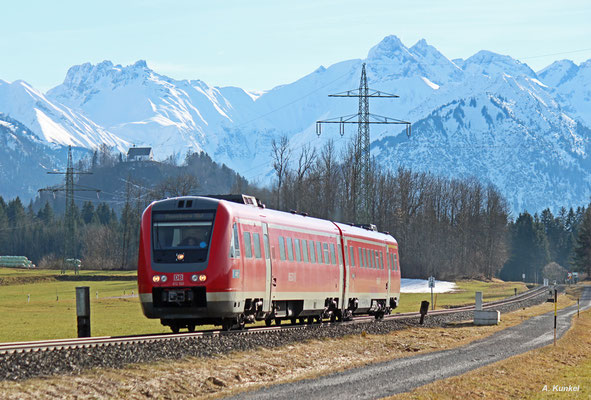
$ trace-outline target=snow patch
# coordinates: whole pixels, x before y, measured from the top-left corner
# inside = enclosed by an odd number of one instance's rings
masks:
[[[427,78],[425,77],[421,77],[422,80],[430,87],[435,90],[439,89],[440,86],[434,83]]]
[[[430,293],[431,290],[428,285],[428,280],[401,278],[401,293]],[[455,291],[457,288],[454,282],[443,281],[435,280],[435,286],[433,290],[434,293],[446,293]]]

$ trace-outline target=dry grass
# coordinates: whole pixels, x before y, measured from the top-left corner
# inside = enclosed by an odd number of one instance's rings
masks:
[[[543,399],[550,398],[573,399],[577,398],[586,399],[591,398],[591,326],[591,311],[585,311],[579,318],[575,317],[573,327],[557,343],[557,347],[549,346],[498,362],[463,375],[446,379],[418,388],[411,392],[391,397],[390,399],[470,399],[474,398],[499,400],[506,399]],[[579,386],[579,392],[568,392],[553,390],[555,385],[558,387]]]
[[[123,369],[97,369],[72,378],[63,376],[19,382],[0,382],[0,392],[4,398],[14,399],[43,398],[55,397],[64,398],[120,398],[127,399],[160,398],[172,399],[217,397],[262,386],[313,377],[372,363],[465,345],[470,342],[519,323],[524,319],[552,310],[554,305],[547,303],[529,309],[503,315],[500,326],[478,327],[467,324],[458,324],[450,328],[413,328],[384,335],[363,335],[351,336],[336,340],[311,340],[305,343],[270,349],[262,349],[206,359],[196,358],[130,366]],[[560,308],[573,303],[572,299],[561,295]]]

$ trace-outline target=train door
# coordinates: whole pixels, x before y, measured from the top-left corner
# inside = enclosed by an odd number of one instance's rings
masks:
[[[263,311],[267,312],[271,311],[271,307],[273,295],[272,272],[272,266],[271,249],[268,230],[268,226],[266,223],[262,223],[265,252],[266,273],[265,282],[265,297],[263,300]]]
[[[344,278],[344,283],[341,294],[341,302],[340,307],[343,312],[348,306],[349,287],[350,279],[350,266],[348,262],[348,248],[346,239],[341,236],[342,246],[338,246],[341,260],[340,267],[341,272],[340,275],[340,282],[343,282],[343,276]]]
[[[393,249],[388,246],[386,246],[386,253],[385,255],[387,260],[386,263],[388,272],[387,273],[388,278],[387,279],[387,303],[389,302],[391,290],[391,272],[393,268],[392,264],[391,251],[393,251]]]

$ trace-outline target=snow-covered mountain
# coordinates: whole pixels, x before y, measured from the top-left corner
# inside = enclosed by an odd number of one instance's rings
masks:
[[[31,129],[36,135],[46,143],[65,145],[71,145],[75,147],[96,148],[104,143],[122,150],[128,148],[128,143],[108,131],[88,118],[58,102],[51,101],[46,96],[23,81],[17,81],[10,83],[0,80],[0,112],[20,122]]]
[[[372,113],[413,121],[413,136],[408,140],[398,126],[372,128],[372,152],[382,164],[390,168],[401,165],[451,176],[472,176],[497,185],[509,200],[515,212],[522,210],[538,211],[540,207],[585,204],[591,195],[589,165],[591,114],[591,60],[578,66],[570,61],[558,61],[536,74],[528,65],[510,57],[483,50],[466,59],[450,60],[423,39],[408,48],[395,36],[389,36],[369,50],[366,59],[348,60],[326,67],[320,67],[298,80],[263,92],[251,93],[235,87],[212,87],[199,80],[174,80],[151,70],[143,60],[128,66],[115,65],[110,61],[72,66],[63,83],[43,95],[21,81],[10,84],[0,81],[0,110],[30,127],[43,141],[92,147],[101,142],[121,147],[131,144],[153,146],[156,157],[162,159],[174,153],[180,158],[188,151],[205,150],[215,161],[223,162],[252,181],[266,183],[271,175],[270,144],[272,138],[287,134],[295,152],[304,144],[320,145],[329,138],[335,138],[341,147],[347,140],[339,137],[337,128],[325,127],[319,139],[315,133],[315,121],[358,112],[356,99],[330,98],[328,94],[358,88],[362,64],[366,62],[369,85],[373,88],[401,96],[396,99],[371,99],[370,109]],[[345,136],[356,134],[352,128]]]
[[[214,152],[224,146],[225,138],[224,132],[231,127],[242,122],[242,118],[247,116],[254,101],[253,97],[241,89],[235,88],[219,88],[211,87],[199,80],[190,81],[186,80],[178,81],[156,73],[148,68],[145,61],[139,61],[129,66],[114,65],[108,60],[97,65],[85,64],[70,68],[63,83],[48,92],[48,97],[79,111],[127,142],[140,145],[149,145],[154,147],[156,155],[162,158],[175,153],[183,155],[189,150]],[[235,137],[235,145],[243,145],[244,139]]]
[[[565,60],[557,61],[542,70],[538,74],[542,82],[550,87],[556,98],[566,112],[587,126],[591,126],[591,59],[578,65],[569,60]]]
[[[33,198],[37,193],[38,189],[59,183],[64,178],[57,175],[48,175],[47,172],[59,168],[64,168],[67,160],[67,146],[56,144],[49,144],[38,137],[27,127],[20,122],[1,113],[0,114],[0,194],[5,200],[18,196],[27,200]],[[87,150],[78,148],[73,151],[75,156],[80,157],[87,153]]]

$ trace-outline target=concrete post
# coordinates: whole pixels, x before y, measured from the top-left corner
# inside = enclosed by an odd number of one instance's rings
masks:
[[[475,310],[480,311],[482,310],[482,306],[483,300],[482,292],[476,292],[475,301]]]

